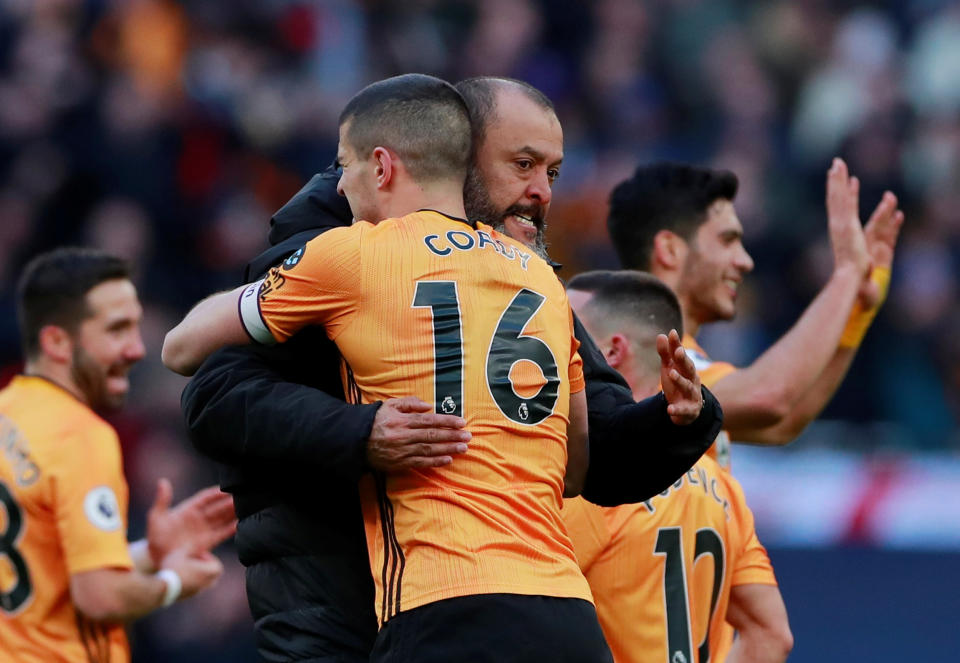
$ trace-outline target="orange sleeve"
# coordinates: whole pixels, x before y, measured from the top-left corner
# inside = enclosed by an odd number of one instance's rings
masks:
[[[361,244],[363,232],[371,224],[359,223],[352,226],[330,230],[310,241],[279,266],[272,269],[264,279],[249,286],[241,294],[239,308],[244,326],[253,339],[263,343],[284,342],[301,329],[312,324],[324,325],[330,338],[335,339],[359,309],[361,285]]]
[[[128,489],[123,474],[119,441],[114,431],[105,424],[92,426],[85,422],[79,426],[76,435],[63,441],[56,465],[51,468],[52,490],[56,524],[67,568],[69,574],[103,568],[133,568],[126,537],[127,521]]]
[[[610,540],[610,536],[606,521],[600,508],[579,497],[564,500],[561,513],[573,546],[580,570],[585,574],[608,546]]]
[[[574,332],[573,313],[567,301],[569,314],[569,318],[571,341],[571,354],[568,374],[570,383],[570,394],[577,393],[585,389],[585,380],[583,372],[583,362],[581,357],[578,352],[580,345],[579,340],[575,337]]]
[[[723,378],[738,370],[735,366],[726,362],[711,362],[708,366],[698,371],[702,384],[708,388],[711,388]]]
[[[754,583],[758,584],[777,585],[771,562],[765,549],[756,535],[753,515],[747,504],[742,489],[737,481],[727,472],[719,472],[718,476],[725,480],[731,501],[731,516],[737,520],[740,535],[739,550],[732,575],[731,586],[750,584]]]

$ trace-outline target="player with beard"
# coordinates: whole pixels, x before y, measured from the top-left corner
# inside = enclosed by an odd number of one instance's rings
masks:
[[[0,566],[0,638],[5,659],[16,663],[127,661],[130,653],[122,624],[210,586],[222,572],[221,563],[208,551],[234,533],[235,523],[230,497],[214,488],[203,491],[170,510],[171,488],[167,480],[160,480],[157,500],[148,516],[148,539],[130,544],[126,541],[127,495],[117,434],[96,412],[119,408],[128,393],[130,368],[145,355],[139,329],[142,311],[124,261],[93,250],[61,249],[36,257],[27,267],[18,286],[18,312],[26,361],[25,371],[0,392],[0,498],[3,508],[0,554],[7,562]]]
[[[660,163],[642,167],[612,191],[608,225],[613,243],[625,268],[649,271],[669,285],[680,299],[686,332],[684,343],[694,357],[703,382],[714,390],[724,409],[726,429],[710,452],[722,466],[729,467],[729,440],[773,445],[790,443],[822,411],[842,381],[875,314],[885,299],[896,241],[904,218],[891,191],[884,194],[865,227],[861,225],[858,199],[860,182],[849,174],[845,162],[836,158],[827,174],[826,203],[829,236],[835,265],[828,281],[791,329],[748,367],[738,369],[724,362],[712,362],[694,340],[703,324],[734,317],[738,287],[754,264],[742,243],[743,230],[733,205],[738,183],[734,173],[680,164]]]
[[[356,483],[369,468],[391,471],[456,462],[453,421],[431,413],[434,405],[414,399],[365,405],[346,405],[339,377],[339,357],[326,335],[307,329],[280,347],[222,349],[205,362],[185,389],[182,402],[191,440],[200,452],[224,463],[221,486],[234,493],[240,522],[237,539],[242,562],[248,567],[247,592],[256,627],[258,649],[267,660],[365,660],[377,629],[358,505],[354,496]],[[610,505],[643,500],[663,490],[695,462],[718,433],[721,414],[712,396],[705,389],[703,409],[692,424],[700,398],[686,400],[681,390],[673,390],[669,375],[677,359],[664,360],[667,391],[636,404],[624,380],[606,362],[577,323],[589,410],[590,463],[583,495],[597,504]],[[562,132],[549,100],[526,83],[493,78],[476,78],[457,85],[470,110],[473,133],[473,166],[465,186],[464,201],[469,220],[486,220],[527,245],[541,246],[552,186],[562,160]],[[331,169],[317,175],[271,219],[270,240],[273,246],[248,265],[244,281],[254,281],[318,234],[352,222],[352,212],[336,191],[337,170]],[[323,506],[333,499],[344,505],[333,512]],[[529,144],[530,128],[540,129],[536,143]]]
[[[464,80],[457,85],[470,110],[473,133],[474,162],[465,186],[465,204],[470,220],[486,222],[528,245],[548,260],[545,233],[553,186],[560,174],[563,158],[563,133],[552,103],[542,92],[522,81],[493,77],[481,77]],[[706,388],[702,390],[710,405],[692,427],[673,404],[680,395],[673,385],[672,370],[683,372],[688,359],[678,345],[671,345],[662,365],[662,392],[636,403],[625,380],[607,362],[575,315],[575,330],[583,359],[589,412],[590,466],[583,494],[588,501],[607,506],[643,500],[642,493],[657,494],[687,469],[699,456],[713,397]],[[714,426],[708,434],[720,429]]]

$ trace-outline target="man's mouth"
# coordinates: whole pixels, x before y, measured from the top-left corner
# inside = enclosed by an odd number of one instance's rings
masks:
[[[125,364],[123,365],[111,367],[106,374],[107,382],[110,386],[112,391],[117,392],[126,392],[129,388],[129,378],[130,366]]]
[[[524,214],[514,213],[504,216],[504,230],[507,235],[531,248],[535,246],[539,232],[538,225],[534,219]]]
[[[524,227],[528,227],[534,230],[538,227],[535,221],[530,216],[519,214],[515,214],[511,215]]]

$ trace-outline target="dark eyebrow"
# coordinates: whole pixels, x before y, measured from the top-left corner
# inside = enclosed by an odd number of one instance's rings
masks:
[[[540,151],[528,145],[525,145],[519,149],[518,152],[526,153],[533,157],[536,160],[543,162],[545,162],[547,159],[546,155]],[[562,156],[556,163],[562,163]]]

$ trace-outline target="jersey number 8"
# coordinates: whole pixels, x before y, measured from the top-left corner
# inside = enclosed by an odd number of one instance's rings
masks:
[[[0,535],[0,556],[6,557],[15,572],[16,582],[7,591],[0,587],[0,610],[9,614],[14,613],[26,603],[32,593],[32,587],[28,568],[24,559],[16,547],[23,530],[24,524],[20,508],[5,483],[0,482],[0,501],[6,514],[6,526]]]

